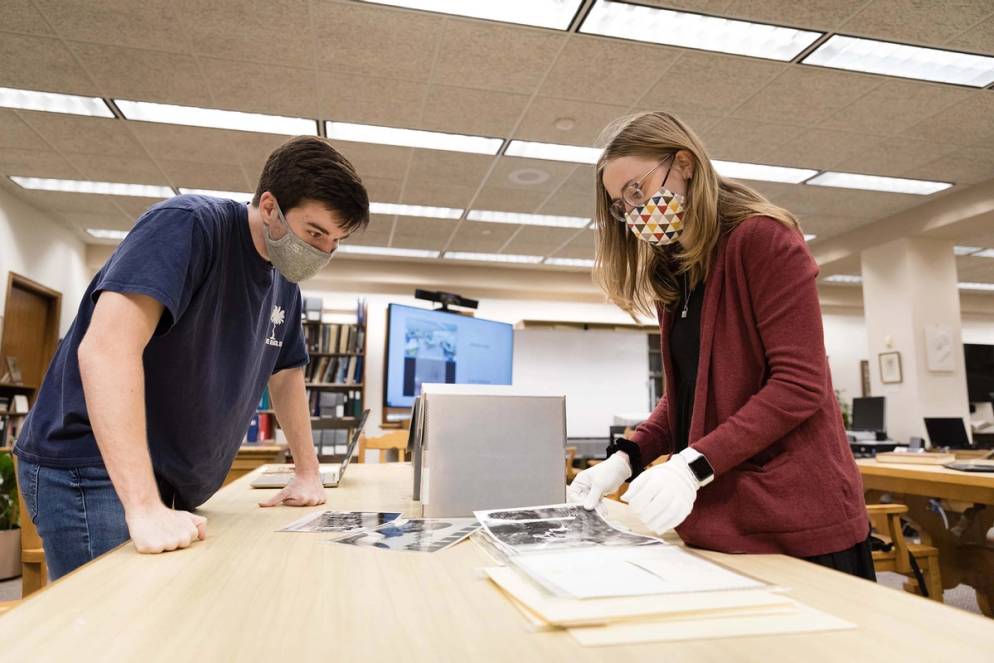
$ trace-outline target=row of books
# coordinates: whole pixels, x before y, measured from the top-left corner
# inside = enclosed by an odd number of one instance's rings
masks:
[[[336,324],[330,323],[319,325],[305,325],[305,340],[309,352],[316,353],[359,353],[363,351],[365,331],[357,324]]]
[[[354,397],[350,394],[312,390],[309,393],[309,408],[311,416],[328,418],[359,417],[362,412],[362,399]]]
[[[364,356],[331,357],[325,356],[313,358],[307,367],[306,381],[313,383],[362,384],[363,374]]]
[[[13,396],[0,396],[0,447],[10,447],[16,439],[17,434],[28,412],[28,401],[26,395],[17,395]]]
[[[272,413],[257,412],[250,421],[246,437],[247,442],[267,442],[275,439],[276,421],[275,415]]]

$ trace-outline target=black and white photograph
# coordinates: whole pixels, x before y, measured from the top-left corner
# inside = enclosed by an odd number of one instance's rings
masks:
[[[334,543],[361,546],[366,546],[395,551],[438,552],[458,543],[475,531],[479,526],[475,518],[452,518],[448,519],[418,519],[400,520],[340,539],[333,540]]]
[[[635,546],[662,543],[659,539],[628,533],[613,526],[602,518],[598,512],[586,510],[575,503],[504,510],[474,512],[486,532],[501,545],[515,553],[539,550],[571,548],[594,546]]]
[[[372,529],[394,521],[400,517],[400,512],[364,512],[360,511],[348,512],[327,511],[309,514],[295,521],[278,531],[285,532],[334,533],[351,533],[366,529]]]

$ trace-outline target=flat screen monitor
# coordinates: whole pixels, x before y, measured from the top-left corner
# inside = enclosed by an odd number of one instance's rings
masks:
[[[510,385],[512,378],[513,329],[511,324],[474,318],[454,313],[430,310],[390,303],[388,309],[384,401],[386,407],[401,408],[410,407],[421,390],[421,385],[435,383],[458,384]]]
[[[953,449],[967,449],[971,447],[963,419],[956,417],[945,417],[935,418],[925,417],[924,421],[929,440],[933,447],[947,447]]]
[[[852,431],[886,431],[885,416],[885,397],[855,397],[853,401],[853,408],[851,426]]]
[[[994,345],[976,344],[964,344],[965,367],[969,401],[974,403],[987,402],[994,402]]]

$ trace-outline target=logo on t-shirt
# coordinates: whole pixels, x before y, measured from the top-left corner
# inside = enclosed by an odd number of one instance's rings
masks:
[[[283,347],[283,342],[275,338],[276,327],[283,324],[285,320],[285,311],[278,306],[274,305],[270,317],[270,321],[272,324],[272,330],[270,335],[265,341],[267,345],[278,347]]]

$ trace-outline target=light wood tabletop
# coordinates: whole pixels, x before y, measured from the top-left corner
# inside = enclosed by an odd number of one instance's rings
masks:
[[[470,540],[438,553],[404,553],[326,543],[326,535],[274,532],[305,513],[290,507],[259,509],[256,502],[272,493],[248,488],[252,474],[225,487],[200,510],[208,519],[208,538],[183,551],[155,556],[139,555],[129,543],[58,581],[0,618],[0,650],[3,660],[202,661],[445,661],[585,662],[639,660],[717,662],[920,660],[990,661],[994,646],[994,623],[981,617],[781,555],[707,555],[730,567],[788,588],[790,597],[859,625],[855,630],[798,635],[754,637],[603,648],[581,648],[566,632],[530,632],[522,616],[478,570],[493,562]],[[328,504],[313,510],[393,510],[416,516],[418,508],[411,500],[411,468],[408,463],[352,465],[341,487],[328,490]],[[624,505],[612,504],[612,515],[634,525]]]

